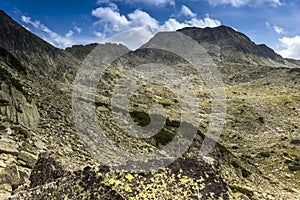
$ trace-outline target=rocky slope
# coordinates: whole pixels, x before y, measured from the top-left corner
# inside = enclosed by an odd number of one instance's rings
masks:
[[[130,115],[135,122],[143,127],[150,123],[147,109],[155,102],[169,110],[166,124],[158,134],[147,139],[139,139],[128,136],[114,121],[110,104],[113,90],[124,71],[144,63],[161,63],[171,66],[176,66],[177,71],[183,74],[185,79],[190,80],[199,98],[200,114],[197,135],[188,151],[169,166],[146,173],[135,173],[120,171],[106,166],[100,161],[93,158],[76,132],[72,111],[72,83],[80,64],[93,49],[97,48],[95,44],[69,48],[64,51],[54,47],[35,36],[19,25],[1,10],[0,15],[0,132],[0,199],[105,199],[300,199],[300,163],[299,144],[300,139],[299,72],[298,62],[284,59],[264,45],[257,45],[244,35],[228,27],[223,26],[211,29],[186,28],[178,31],[189,36],[206,48],[222,75],[227,97],[227,109],[226,124],[214,150],[206,157],[199,156],[198,152],[208,128],[211,103],[208,90],[201,77],[197,76],[188,62],[177,55],[166,51],[151,49],[140,49],[134,52],[127,52],[126,47],[110,44],[102,46],[108,52],[116,48],[123,49],[125,54],[114,62],[105,72],[105,77],[99,81],[95,104],[99,122],[111,140],[120,148],[130,152],[149,152],[162,148],[174,138],[179,129],[180,109],[175,95],[168,88],[156,85],[145,85],[139,88],[130,103]],[[153,73],[161,69],[151,68]]]

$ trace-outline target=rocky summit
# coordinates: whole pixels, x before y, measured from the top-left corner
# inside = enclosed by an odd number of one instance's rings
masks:
[[[220,74],[227,103],[221,106],[226,108],[225,124],[218,140],[206,137],[210,129],[213,100],[210,95],[221,88],[210,88],[205,77],[199,75],[190,62],[175,52],[153,48],[162,41],[170,41],[167,46],[172,46],[173,33],[159,33],[140,49],[132,52],[123,45],[105,44],[77,45],[64,50],[56,48],[34,35],[10,18],[4,11],[0,12],[0,199],[20,200],[75,199],[219,199],[300,199],[300,61],[284,59],[267,46],[255,44],[245,35],[229,27],[223,26],[212,28],[185,28],[178,31],[203,48]],[[107,160],[114,160],[115,156],[106,153],[110,150],[104,145],[98,145],[95,149],[96,139],[89,144],[79,133],[72,106],[74,83],[78,79],[77,74],[87,69],[83,67],[99,49],[109,55],[118,52],[122,55],[113,60],[103,72],[103,76],[97,81],[97,88],[93,99],[78,99],[81,105],[92,106],[98,122],[106,136],[119,149],[131,155],[142,155],[164,149],[175,140],[183,125],[195,131],[195,136],[184,152],[170,163],[155,170],[135,172],[138,164],[125,163],[131,169],[123,170],[107,164]],[[178,95],[173,93],[172,89],[160,84],[142,84],[135,89],[128,105],[129,115],[135,126],[146,127],[150,124],[153,116],[149,110],[154,103],[166,110],[166,121],[155,135],[143,138],[136,138],[126,132],[114,118],[118,112],[126,112],[120,107],[111,106],[114,99],[123,98],[123,93],[114,94],[115,88],[128,88],[125,84],[138,85],[139,79],[135,80],[134,73],[128,73],[123,82],[119,81],[126,73],[143,64],[147,64],[145,71],[150,75],[169,77],[172,83],[180,88]],[[193,88],[197,101],[194,106],[200,109],[196,118],[187,116],[187,121],[183,121],[184,111],[180,107],[191,102],[193,98],[179,99],[188,88]],[[203,141],[213,141],[217,143],[207,156],[199,154]],[[122,157],[116,158],[116,165],[126,161],[126,154]],[[93,130],[92,123],[82,121],[83,126]],[[199,55],[204,52],[193,52],[185,51],[187,55]],[[88,77],[79,77],[84,84],[89,84]],[[180,80],[187,80],[189,84],[180,87]],[[164,154],[165,159],[173,156],[171,151]],[[173,70],[165,72],[165,66],[170,66]],[[103,63],[108,61],[99,59],[94,62]],[[181,79],[176,79],[176,74],[180,74]],[[149,159],[140,162],[153,162]],[[155,163],[165,162],[157,159]],[[91,132],[97,137],[98,132]],[[97,149],[97,154],[90,150]]]

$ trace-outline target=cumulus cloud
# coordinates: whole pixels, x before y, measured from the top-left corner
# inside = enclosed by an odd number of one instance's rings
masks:
[[[137,27],[126,31],[118,33],[110,37],[104,39],[103,42],[119,43],[123,44],[129,48],[130,49],[136,49],[153,37],[153,32],[152,32],[146,27]]]
[[[114,7],[109,6],[107,7],[100,7],[92,11],[92,15],[100,19],[93,25],[99,30],[94,33],[99,37],[105,42],[113,42],[122,43],[131,49],[135,49],[139,47],[146,42],[158,32],[163,31],[174,31],[186,27],[191,27],[195,26],[204,28],[205,27],[215,27],[221,25],[221,22],[215,19],[211,19],[208,14],[204,19],[198,18],[195,13],[194,13],[186,6],[182,7],[185,13],[185,16],[189,18],[182,22],[180,22],[173,18],[171,18],[166,21],[161,23],[151,16],[148,13],[138,9],[130,13],[126,16],[121,14],[118,9]]]
[[[106,24],[106,26],[107,26],[105,31],[110,31],[117,32],[125,29],[129,26],[129,22],[125,16],[120,14],[118,10],[113,7],[100,7],[92,11],[92,15],[100,19],[98,22],[98,24]]]
[[[180,14],[185,16],[192,17],[196,17],[196,14],[191,11],[187,6],[183,5],[182,5]]]
[[[221,25],[221,22],[219,20],[213,19],[210,18],[208,14],[204,19],[193,18],[189,21],[187,21],[187,25],[190,26],[194,26],[203,28],[206,27],[216,27]]]
[[[263,4],[267,4],[273,6],[278,6],[282,5],[282,2],[279,0],[206,0],[208,1],[210,5],[214,6],[223,5],[230,5],[234,7],[251,6],[255,6]]]
[[[281,55],[286,58],[300,59],[300,36],[298,35],[294,37],[284,37],[280,39],[279,40],[281,47],[283,47],[283,50],[277,52]]]
[[[177,19],[171,18],[168,20],[160,27],[161,31],[173,31],[183,28],[187,26],[185,23],[181,23],[176,20]]]
[[[139,10],[136,10],[132,13],[128,14],[128,17],[130,21],[130,25],[134,27],[150,27],[148,28],[154,29],[158,27],[159,26],[159,22],[155,19],[153,18],[147,13],[143,11]]]

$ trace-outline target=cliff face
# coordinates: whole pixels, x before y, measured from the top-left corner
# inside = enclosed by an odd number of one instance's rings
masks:
[[[172,52],[155,49],[139,49],[131,53],[126,47],[119,45],[99,45],[76,46],[63,50],[57,49],[26,30],[1,11],[0,16],[0,181],[0,199],[75,199],[248,199],[295,199],[299,198],[300,160],[299,147],[300,133],[298,128],[300,124],[299,90],[300,86],[298,61],[284,59],[264,45],[256,45],[246,36],[228,27],[206,28],[186,28],[178,31],[192,38],[206,49],[222,75],[227,97],[226,124],[213,151],[207,156],[199,156],[198,152],[209,127],[211,108],[210,91],[202,78],[186,60]],[[197,95],[200,109],[199,117],[200,127],[189,127],[197,129],[196,137],[190,147],[181,157],[171,164],[158,170],[145,173],[132,173],[115,170],[104,165],[105,160],[95,160],[82,139],[78,136],[74,123],[72,108],[72,97],[73,81],[80,65],[88,54],[96,52],[97,48],[104,49],[106,53],[117,49],[125,53],[106,69],[103,77],[99,78],[98,88],[95,99],[95,108],[100,125],[112,142],[125,151],[137,153],[145,153],[161,149],[173,140],[179,130],[181,115],[180,105],[177,97],[170,88],[155,84],[143,85],[136,90],[130,102],[130,116],[137,125],[146,126],[151,122],[148,110],[154,103],[159,104],[168,111],[166,123],[160,132],[151,138],[139,139],[128,135],[115,123],[111,101],[115,86],[126,87],[118,84],[118,80],[129,70],[144,63],[149,63],[149,73],[165,73],[150,63],[159,63],[175,68],[167,73],[169,78],[180,72],[184,80],[189,80]],[[151,46],[160,35],[156,35],[146,46]],[[126,79],[133,80],[133,75],[128,75]],[[171,34],[163,36],[171,39]],[[175,79],[169,82],[177,84]]]

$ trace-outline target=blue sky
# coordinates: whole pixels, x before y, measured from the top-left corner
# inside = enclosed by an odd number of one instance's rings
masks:
[[[124,44],[132,49],[138,48],[142,44],[146,42],[159,31],[171,31],[188,26],[207,27],[213,27],[221,25],[226,25],[234,28],[250,37],[256,44],[264,43],[272,48],[285,57],[300,59],[300,0],[192,0],[188,1],[178,0],[59,0],[1,0],[0,7],[15,20],[31,31],[57,47],[64,48],[76,44],[86,44],[95,42],[99,43],[108,42],[116,42]]]

